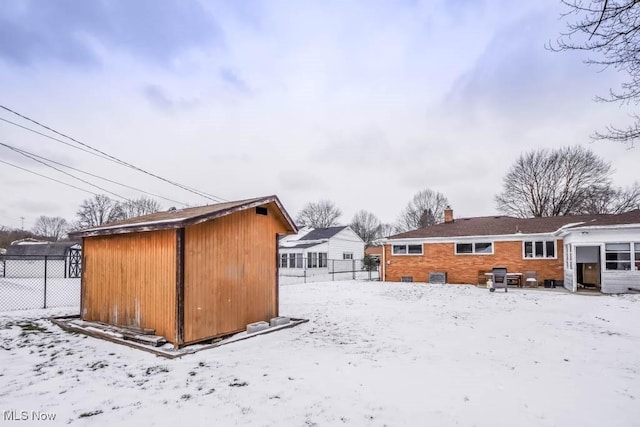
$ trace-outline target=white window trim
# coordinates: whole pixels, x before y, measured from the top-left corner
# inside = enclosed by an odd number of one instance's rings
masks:
[[[521,241],[522,251],[522,260],[558,260],[558,250],[557,239],[528,239]],[[546,242],[551,242],[549,241],[553,241],[554,245],[554,257],[545,257],[547,256],[537,257],[535,255],[535,242],[544,242],[543,249],[545,255],[547,250],[546,246]],[[533,246],[532,248],[534,256],[530,257],[526,257],[525,250],[525,242],[531,242]]]
[[[608,273],[627,274],[639,271],[639,270],[635,268],[635,247],[636,243],[632,241],[632,242],[617,241],[615,242],[606,242],[604,246],[604,267],[603,271],[610,272]],[[628,262],[626,261],[609,261],[605,258],[607,253],[606,246],[608,244],[626,244],[627,242],[630,246],[630,260],[628,261],[631,265],[629,270],[609,269],[607,267],[607,263],[613,263]],[[624,252],[622,251],[614,251],[617,252]]]
[[[408,244],[392,244],[391,247],[391,256],[423,256],[424,254],[424,244],[410,243],[411,244],[407,243]],[[405,246],[406,250],[407,253],[403,254],[395,254],[393,250],[394,245],[395,246]],[[409,253],[408,246],[420,246],[422,252],[418,253]]]
[[[494,251],[495,245],[494,241],[483,241],[477,240],[479,241],[463,242],[454,242],[454,254],[457,256],[479,256],[494,255]],[[491,252],[476,252],[475,245],[478,243],[487,243],[491,244]],[[459,253],[457,250],[457,246],[460,244],[472,244],[472,253]]]

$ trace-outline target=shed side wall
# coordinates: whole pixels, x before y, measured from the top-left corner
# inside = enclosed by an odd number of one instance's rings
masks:
[[[157,335],[161,335],[171,342],[175,342],[175,328],[176,254],[176,230],[157,231],[110,236],[88,237],[84,239],[83,304],[82,319],[92,321],[99,321],[111,324],[154,329]]]
[[[185,339],[187,343],[232,333],[244,329],[248,323],[270,319],[277,315],[276,234],[287,232],[277,213],[277,208],[269,203],[267,216],[257,214],[254,208],[185,228]]]

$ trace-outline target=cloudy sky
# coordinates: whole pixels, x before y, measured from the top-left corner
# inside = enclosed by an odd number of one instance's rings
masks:
[[[303,1],[107,0],[3,0],[0,10],[0,104],[140,168],[227,200],[277,194],[294,217],[306,202],[329,198],[343,211],[342,221],[347,223],[358,209],[370,210],[385,222],[394,222],[414,193],[426,187],[446,194],[457,217],[496,214],[494,199],[509,166],[521,153],[539,148],[584,144],[615,166],[614,182],[625,187],[639,178],[640,149],[607,142],[590,143],[589,134],[611,123],[625,125],[630,111],[617,105],[594,103],[593,98],[618,85],[622,76],[582,64],[585,57],[574,53],[554,53],[544,48],[566,27],[559,0],[507,0]],[[0,225],[28,228],[39,215],[60,216],[72,220],[81,201],[92,196],[0,162]],[[209,200],[0,120],[0,142],[183,203],[200,206]],[[0,146],[0,160],[98,193],[102,192]],[[69,171],[126,198],[138,197],[141,193]],[[3,109],[0,118],[51,134]],[[164,207],[183,205],[160,199]]]

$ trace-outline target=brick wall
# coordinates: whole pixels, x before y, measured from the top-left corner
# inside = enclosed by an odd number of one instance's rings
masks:
[[[455,255],[454,243],[432,243],[423,245],[423,255],[414,256],[410,255],[395,256],[391,255],[391,245],[385,245],[386,281],[400,281],[402,276],[412,276],[415,282],[427,282],[429,272],[447,272],[447,283],[464,284],[477,284],[479,270],[490,272],[493,267],[506,267],[509,272],[515,272],[536,271],[539,285],[546,279],[563,279],[563,245],[562,240],[557,240],[557,259],[523,259],[523,245],[521,241],[494,242],[494,255]]]

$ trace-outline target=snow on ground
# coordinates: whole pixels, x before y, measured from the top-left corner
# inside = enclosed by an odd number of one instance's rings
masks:
[[[281,290],[281,314],[311,319],[307,324],[171,360],[93,338],[66,333],[44,320],[34,320],[45,311],[0,313],[0,411],[54,413],[56,421],[37,424],[101,425],[332,426],[424,426],[555,426],[638,425],[640,411],[640,295],[611,296],[584,296],[546,290],[511,289],[506,293],[467,286],[458,286],[345,281],[283,286]]]

